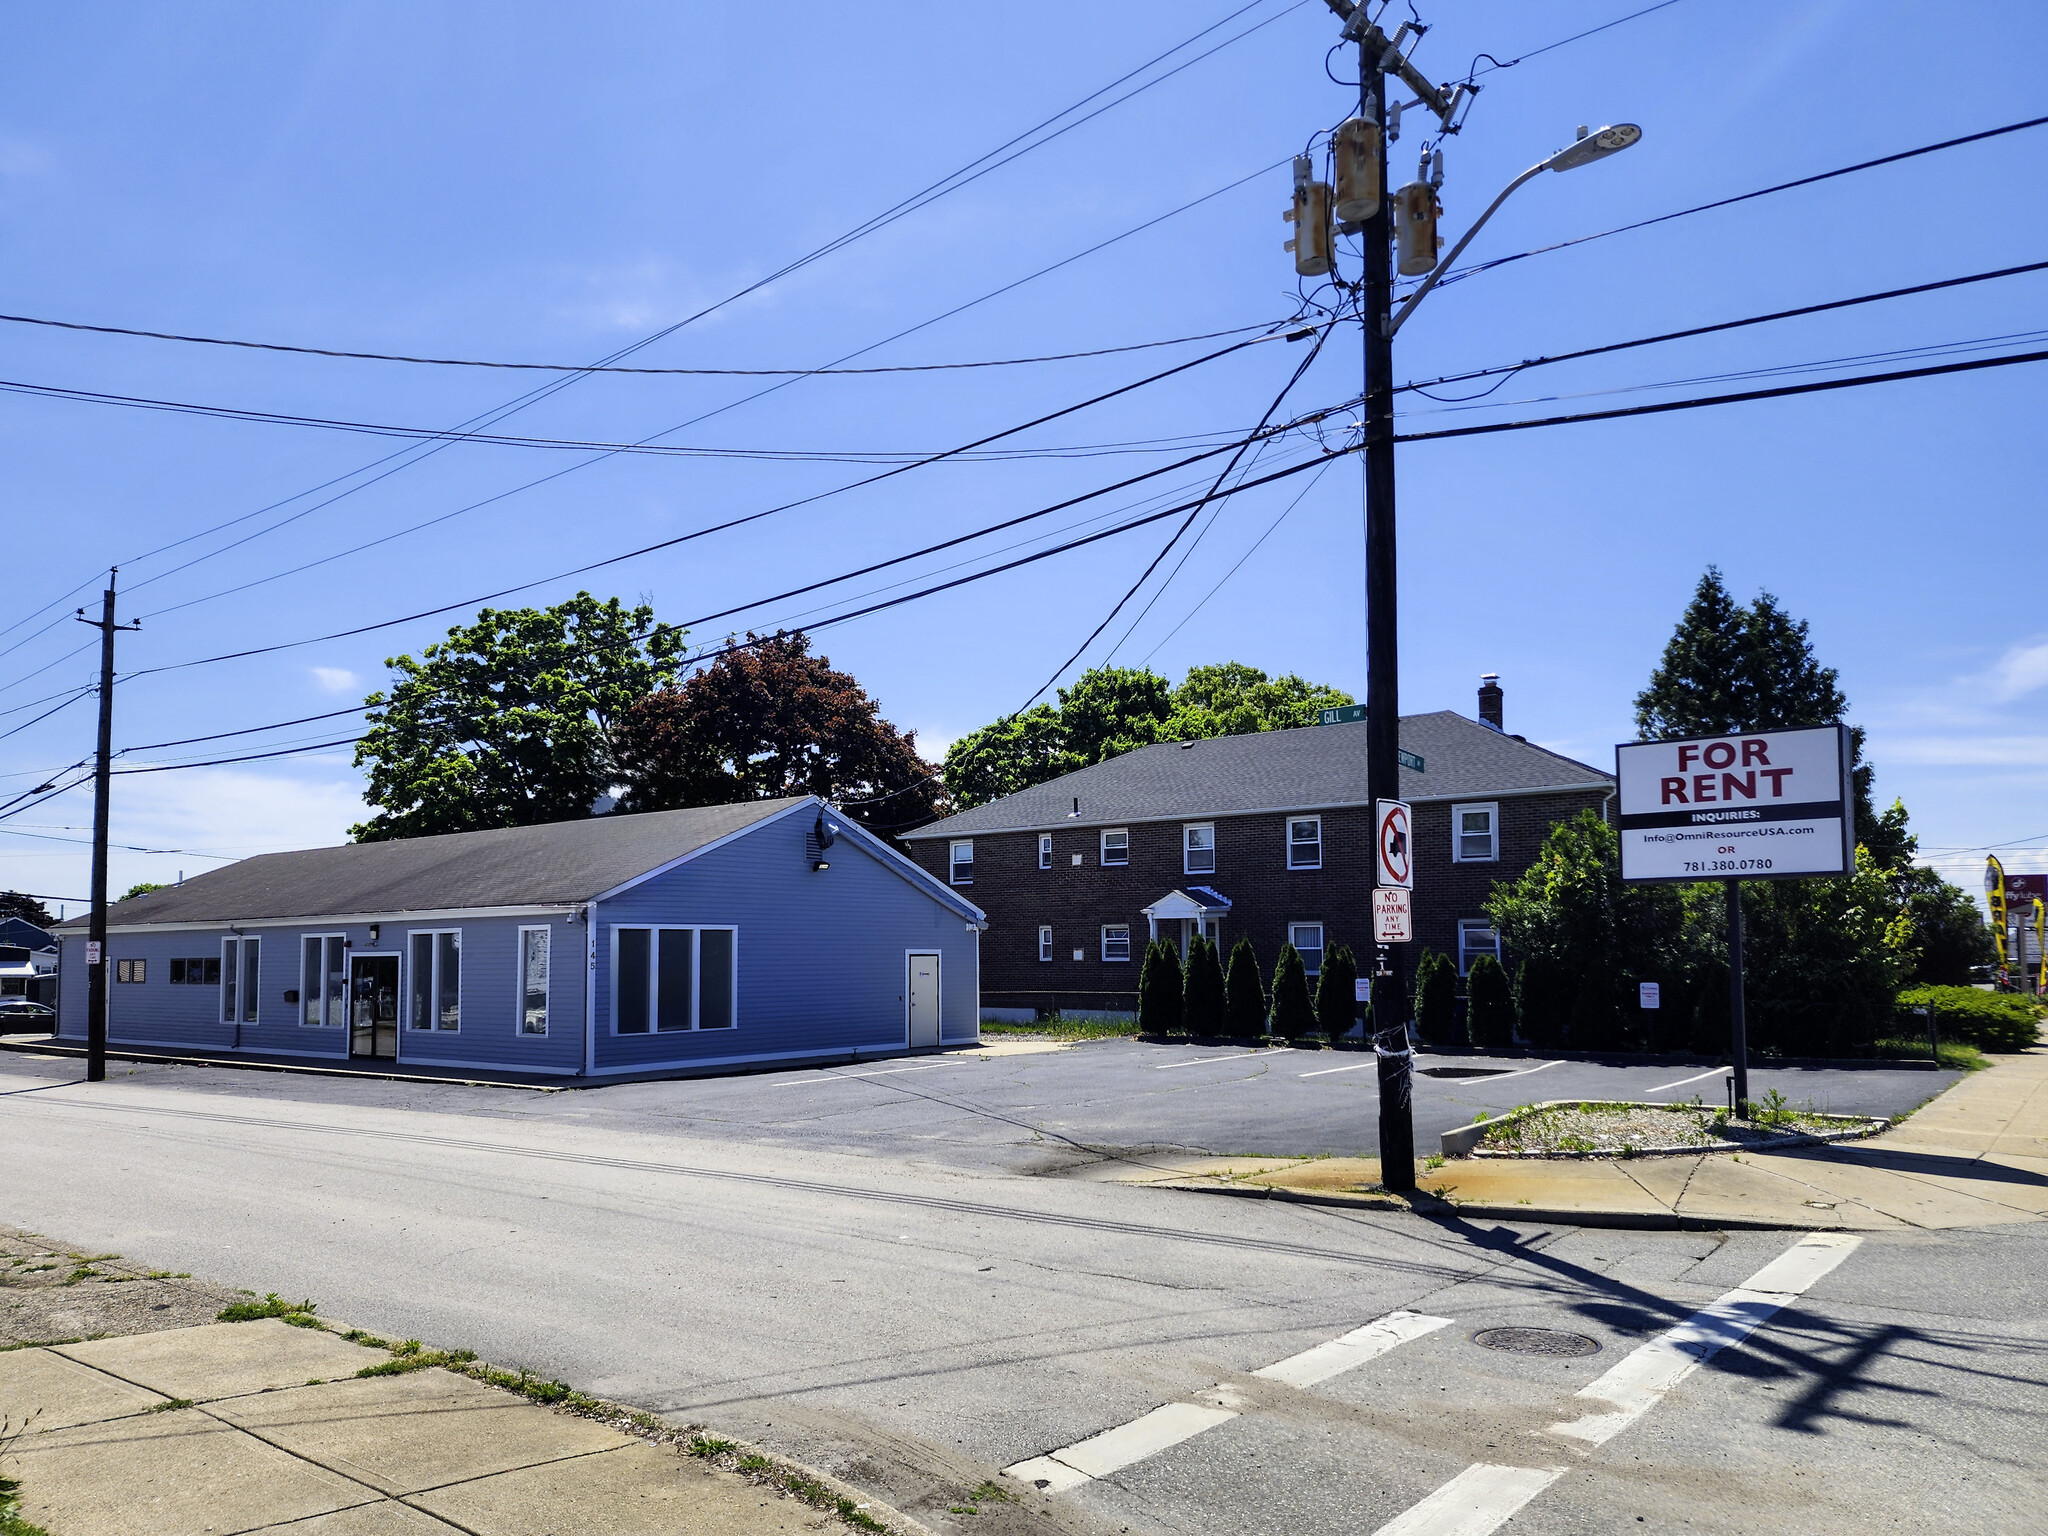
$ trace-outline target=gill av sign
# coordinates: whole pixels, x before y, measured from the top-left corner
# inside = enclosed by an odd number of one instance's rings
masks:
[[[1854,869],[1854,829],[1849,728],[1833,725],[1685,740],[1623,744],[1616,749],[1622,879],[1632,882],[1771,879],[1845,874]]]

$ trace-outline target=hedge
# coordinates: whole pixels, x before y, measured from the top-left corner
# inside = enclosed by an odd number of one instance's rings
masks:
[[[1898,1028],[1912,1038],[1924,1030],[1923,1018],[1910,1010],[1931,1006],[1936,1010],[1937,1030],[1943,1037],[1962,1040],[1983,1050],[2014,1053],[2037,1043],[2042,1018],[2036,1005],[2026,998],[1961,986],[1922,986],[1898,994]]]

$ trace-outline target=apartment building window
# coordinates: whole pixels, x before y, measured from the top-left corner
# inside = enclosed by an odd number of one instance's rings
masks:
[[[1050,962],[1053,958],[1053,928],[1043,925],[1038,928],[1038,957],[1041,962]]]
[[[1038,861],[1040,869],[1048,869],[1052,867],[1053,842],[1051,833],[1041,833],[1038,839]]]
[[[1184,872],[1191,874],[1213,874],[1216,868],[1215,824],[1203,823],[1184,826]]]
[[[225,938],[219,964],[221,1020],[227,1023],[257,1021],[259,995],[260,941],[257,937]]]
[[[1461,919],[1458,924],[1458,968],[1460,975],[1467,975],[1474,960],[1482,954],[1492,956],[1497,962],[1500,958],[1500,946],[1497,932],[1487,919]]]
[[[950,880],[953,885],[969,885],[973,884],[974,864],[974,846],[970,839],[950,843]]]
[[[1103,962],[1129,962],[1131,952],[1131,931],[1129,925],[1104,925],[1101,930],[1101,950]]]
[[[1324,926],[1320,923],[1291,923],[1289,927],[1289,940],[1301,956],[1306,974],[1311,978],[1319,975],[1324,952]]]
[[[1101,832],[1100,859],[1103,866],[1126,866],[1129,861],[1129,835],[1127,829],[1114,829]]]
[[[1498,860],[1498,829],[1499,809],[1497,803],[1461,804],[1452,806],[1453,844],[1453,862],[1485,862]]]
[[[1288,822],[1287,867],[1291,869],[1317,869],[1321,867],[1322,859],[1321,825],[1319,816],[1290,818]]]

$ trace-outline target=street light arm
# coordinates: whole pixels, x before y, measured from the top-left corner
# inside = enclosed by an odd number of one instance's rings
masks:
[[[1390,338],[1396,334],[1407,317],[1459,256],[1480,230],[1511,194],[1548,167],[1551,162],[1547,159],[1530,167],[1508,184],[1427,276],[1419,287],[1387,322],[1385,333]]]

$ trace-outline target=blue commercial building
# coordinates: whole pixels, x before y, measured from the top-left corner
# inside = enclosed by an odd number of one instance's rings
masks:
[[[118,1049],[313,1062],[385,1071],[412,1068],[594,1080],[724,1071],[973,1043],[979,1039],[979,908],[819,800],[806,797],[267,854],[113,905],[108,918],[109,1042]],[[83,1042],[88,1014],[84,918],[60,925],[59,1040]]]

